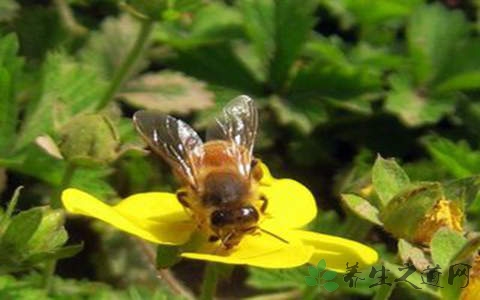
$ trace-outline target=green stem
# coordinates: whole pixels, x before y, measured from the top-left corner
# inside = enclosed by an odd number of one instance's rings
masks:
[[[16,188],[12,197],[2,218],[0,218],[0,232],[3,232],[3,230],[6,226],[17,204],[20,192],[23,188],[23,186],[20,186]]]
[[[208,263],[207,264],[205,270],[205,275],[204,275],[202,287],[201,291],[200,300],[212,300],[215,295],[218,279],[218,269],[216,264],[212,262]]]
[[[43,280],[43,286],[48,296],[52,293],[54,277],[55,270],[57,262],[56,260],[50,260],[45,263],[44,275]]]
[[[108,89],[99,103],[97,107],[97,111],[101,110],[109,103],[112,98],[116,93],[128,74],[128,73],[139,57],[143,50],[151,32],[154,24],[154,20],[149,19],[142,21],[140,31],[133,47],[130,51],[118,70],[116,72],[114,76]]]
[[[62,207],[61,200],[61,194],[65,188],[67,188],[70,184],[72,178],[76,170],[76,166],[68,162],[61,182],[58,188],[53,193],[50,201],[50,205],[53,209],[57,209]]]

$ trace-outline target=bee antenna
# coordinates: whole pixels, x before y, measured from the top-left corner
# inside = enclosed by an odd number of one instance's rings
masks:
[[[289,244],[289,242],[288,241],[273,233],[265,229],[258,227],[258,228],[260,231],[269,235],[287,244]]]

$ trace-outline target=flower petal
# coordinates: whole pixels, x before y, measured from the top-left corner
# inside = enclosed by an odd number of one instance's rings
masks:
[[[97,199],[89,194],[76,189],[68,189],[62,192],[62,201],[67,211],[71,213],[83,215],[96,218],[105,222],[119,229],[155,243],[175,245],[183,244],[188,241],[195,227],[183,210],[180,211],[172,202],[176,200],[174,194],[164,193],[153,193],[137,194],[125,199],[116,206],[110,206]]]
[[[291,228],[300,228],[304,226],[314,219],[317,213],[317,208],[315,200],[310,191],[304,186],[298,182],[290,179],[274,179],[269,186],[260,186],[260,192],[264,194],[268,200],[265,219],[262,221],[261,226]]]
[[[227,252],[218,244],[210,243],[203,248],[194,252],[184,252],[181,256],[186,258],[204,260],[230,264],[248,265],[266,268],[290,268],[302,265],[308,262],[312,254],[312,248],[303,246],[298,240],[289,238],[287,234],[282,234],[282,238],[286,238],[289,242],[287,243],[263,233],[252,235],[246,235],[242,240],[239,245]]]
[[[295,230],[296,237],[300,239],[307,245],[314,247],[313,254],[310,260],[310,263],[315,265],[324,258],[327,264],[327,268],[342,273],[347,272],[346,267],[347,262],[351,266],[359,262],[359,269],[368,267],[376,263],[378,259],[378,255],[375,250],[365,245],[358,242],[338,237],[307,231]]]

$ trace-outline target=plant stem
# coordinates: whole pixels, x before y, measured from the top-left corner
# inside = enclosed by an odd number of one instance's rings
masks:
[[[218,279],[218,269],[216,264],[212,262],[208,262],[205,269],[205,274],[203,279],[203,283],[201,291],[200,300],[212,300],[215,295]]]
[[[14,210],[17,204],[20,192],[23,188],[23,186],[20,186],[16,188],[12,197],[2,218],[0,218],[0,231],[1,233],[8,222],[8,221],[13,213]]]
[[[163,281],[170,289],[174,294],[181,296],[186,299],[191,300],[195,299],[193,293],[180,282],[169,269],[157,269],[156,265],[155,254],[152,248],[144,241],[137,238],[131,238],[145,255],[148,262],[151,267],[157,274],[157,278]]]
[[[57,262],[56,260],[50,260],[45,263],[44,275],[43,282],[43,286],[48,296],[49,295],[50,295],[52,291],[54,278],[54,275]]]
[[[50,204],[51,208],[56,209],[60,208],[62,207],[61,200],[61,193],[62,193],[64,189],[68,187],[74,174],[76,170],[76,166],[72,164],[67,162],[67,165],[61,182],[59,186],[54,192],[50,200]]]
[[[108,89],[99,103],[97,107],[97,111],[103,109],[110,101],[114,96],[125,79],[132,67],[138,59],[143,50],[151,32],[154,24],[154,21],[150,19],[147,19],[141,22],[141,28],[134,45],[122,63],[119,69],[116,71]]]

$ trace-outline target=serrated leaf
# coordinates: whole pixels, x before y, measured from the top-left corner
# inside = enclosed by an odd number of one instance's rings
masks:
[[[8,249],[11,251],[24,251],[24,248],[32,237],[36,231],[41,222],[42,218],[42,213],[40,209],[30,209],[30,210],[21,212],[13,217],[12,217],[10,222],[1,240],[0,247],[4,248],[4,250]]]
[[[450,263],[457,253],[467,244],[467,240],[463,237],[461,233],[451,230],[447,228],[442,228],[437,231],[434,235],[430,244],[432,256],[434,263],[439,265],[443,270],[447,269]]]
[[[157,268],[168,268],[174,265],[180,261],[181,257],[180,256],[181,252],[178,246],[160,245],[157,246],[156,259],[156,264]]]
[[[305,279],[306,284],[309,286],[314,286],[318,285],[318,283],[316,279],[316,278],[308,276],[306,276]]]
[[[303,1],[302,5],[298,5],[298,2],[294,0],[276,1],[270,0],[262,0],[258,1],[249,0],[242,1],[240,6],[244,15],[246,29],[247,33],[252,41],[259,57],[264,64],[264,68],[268,76],[269,80],[275,89],[280,89],[288,78],[292,65],[308,37],[311,31],[315,21],[313,16],[317,3],[314,1]],[[291,20],[297,20],[292,23]]]
[[[167,113],[172,113],[187,114],[193,111],[206,109],[214,105],[213,99],[214,97],[213,93],[207,90],[205,84],[199,81],[180,73],[168,72],[154,73],[146,74],[132,81],[128,82],[126,86],[119,95],[128,103],[134,107],[161,111]]]
[[[455,101],[450,95],[428,96],[423,94],[420,90],[416,90],[407,79],[401,76],[392,76],[390,79],[392,88],[389,92],[386,100],[385,109],[397,115],[406,125],[413,126],[417,126],[435,123],[449,113],[453,112],[455,108]]]
[[[124,14],[116,17],[109,17],[104,20],[100,26],[100,30],[91,33],[86,45],[81,51],[80,54],[82,61],[90,66],[96,67],[101,74],[107,78],[113,79],[115,71],[119,69],[121,64],[127,56],[134,44],[140,27],[138,22],[129,15]],[[147,64],[146,60],[141,56],[130,70],[127,79],[142,70]]]
[[[337,272],[329,270],[327,270],[327,272],[326,270],[324,274],[323,272],[322,279],[327,280],[327,281],[332,280],[336,277],[337,273]]]
[[[326,99],[342,101],[357,99],[357,102],[366,102],[365,107],[368,103],[368,98],[375,98],[381,87],[380,72],[372,71],[368,66],[356,65],[351,62],[342,51],[338,45],[329,45],[335,42],[327,39],[317,42],[313,49],[311,54],[313,62],[298,70],[289,87],[288,97],[300,101],[306,99],[314,99],[318,101]]]
[[[372,223],[382,226],[384,224],[380,220],[378,216],[379,212],[377,208],[372,205],[369,201],[359,196],[352,194],[341,194],[341,198],[346,205],[350,209],[357,215],[361,218],[366,220]]]
[[[338,283],[334,282],[326,282],[323,286],[327,291],[332,292],[333,292],[339,288],[339,287]]]
[[[480,151],[474,151],[466,141],[459,141],[456,143],[445,138],[433,136],[429,136],[422,140],[427,150],[435,162],[445,168],[450,173],[456,177],[461,178],[473,175],[474,174],[480,173]]]
[[[426,83],[431,82],[441,75],[442,67],[450,61],[457,45],[463,39],[467,36],[469,29],[469,25],[462,13],[459,11],[450,11],[438,2],[434,4],[425,6],[416,11],[411,17],[407,29],[407,40],[410,53],[413,60],[413,65],[415,69],[416,79],[417,83]]]
[[[408,186],[410,182],[410,180],[408,176],[402,168],[392,159],[385,159],[378,155],[373,167],[372,172],[372,180],[374,188],[380,199],[383,206],[386,206],[394,196],[398,194],[401,190]]]
[[[424,270],[432,263],[427,258],[424,251],[417,247],[416,247],[407,241],[403,239],[399,239],[398,244],[398,252],[402,261],[402,262],[406,263],[411,261],[417,270]]]
[[[82,112],[93,111],[104,92],[107,84],[96,71],[89,66],[80,64],[64,54],[58,53],[49,55],[43,67],[43,90],[41,98],[37,102],[30,105],[16,146],[19,149],[24,147],[38,136],[46,133],[50,133],[70,119],[73,116]]]
[[[232,45],[225,43],[220,44],[206,45],[201,47],[190,49],[178,49],[178,56],[168,63],[171,67],[189,75],[200,78],[209,83],[215,85],[224,86],[228,88],[240,91],[247,94],[259,94],[262,88],[256,77],[251,72],[244,63],[237,55]]]
[[[287,125],[291,125],[298,129],[303,134],[308,134],[313,130],[315,126],[325,121],[326,121],[326,111],[322,103],[319,102],[314,99],[307,100],[300,102],[293,102],[293,103],[277,97],[271,97],[269,104],[281,124]]]

